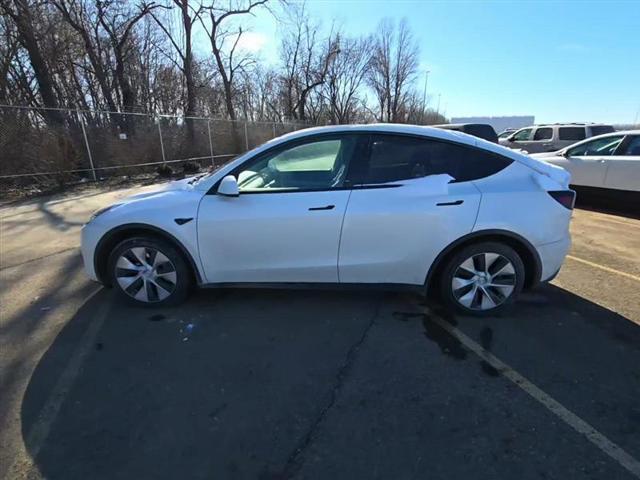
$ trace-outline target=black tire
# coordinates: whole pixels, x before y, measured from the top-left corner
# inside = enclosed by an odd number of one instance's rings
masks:
[[[180,251],[171,243],[159,238],[148,236],[141,236],[128,239],[121,242],[111,251],[108,262],[108,273],[110,281],[120,298],[133,305],[145,307],[155,307],[174,306],[183,302],[189,295],[193,281],[193,275],[189,265]],[[136,270],[125,268],[119,268],[118,261],[125,255],[134,262],[139,258],[137,256],[131,257],[131,250],[135,248],[137,253],[141,247],[147,255],[147,260],[153,260],[160,253],[168,260],[158,264],[156,268],[164,267],[163,271],[154,269],[150,273],[147,264],[133,265],[136,269],[146,268],[147,272],[134,274]],[[148,301],[143,301],[134,297],[134,293],[141,291],[137,287],[141,281]],[[127,282],[126,277],[136,278],[128,289],[124,289],[118,278]],[[145,274],[153,277],[147,282],[148,277],[140,278]],[[175,271],[175,276],[171,274]]]
[[[441,298],[446,307],[463,314],[475,316],[491,316],[497,314],[514,301],[522,290],[525,278],[525,268],[522,260],[515,250],[504,244],[496,242],[479,242],[462,248],[451,256],[442,270],[442,276],[436,280],[440,283],[440,289]],[[493,261],[492,265],[485,265],[486,276],[470,275],[466,281],[473,282],[470,287],[466,285],[454,290],[454,275],[460,283],[462,274],[467,275],[468,270],[461,264],[469,265],[469,259],[477,271],[481,271],[483,262],[487,264],[487,260]],[[499,273],[492,277],[489,270],[495,262],[495,268]],[[505,264],[502,270],[498,270],[505,260],[499,260],[500,257],[510,262],[510,266]],[[471,297],[471,305],[463,305],[462,297],[468,302]],[[493,281],[505,284],[498,287],[493,286]],[[491,302],[495,303],[496,307],[486,307]],[[479,284],[486,281],[485,285]],[[511,282],[513,287],[510,291]],[[492,254],[499,256],[495,258]]]

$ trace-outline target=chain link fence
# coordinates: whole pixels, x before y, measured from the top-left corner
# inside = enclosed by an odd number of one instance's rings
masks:
[[[4,192],[13,188],[63,186],[70,183],[158,171],[194,173],[200,169],[217,168],[237,155],[270,139],[309,126],[304,124],[239,121],[211,118],[61,109],[55,110],[0,105],[0,190]]]

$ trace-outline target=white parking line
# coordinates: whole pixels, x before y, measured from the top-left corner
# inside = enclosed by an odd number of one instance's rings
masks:
[[[18,455],[8,471],[10,476],[16,474],[19,467],[24,470],[24,478],[34,478],[33,474],[37,467],[34,461],[45,442],[56,419],[62,405],[73,385],[87,356],[91,350],[106,318],[110,309],[110,303],[105,303],[93,318],[87,328],[48,397],[35,422],[25,436],[25,444],[29,458],[22,458]],[[103,287],[99,287],[86,298],[83,305],[94,297]]]
[[[640,478],[640,462],[585,421],[580,418],[513,369],[486,350],[480,345],[449,323],[437,316],[430,309],[425,308],[428,312],[430,319],[458,340],[467,348],[489,364],[563,421],[584,436],[601,450],[636,477]]]
[[[594,267],[610,273],[614,273],[619,275],[624,276],[633,280],[640,281],[640,277],[608,267],[577,257],[570,255],[565,256],[572,260]]]

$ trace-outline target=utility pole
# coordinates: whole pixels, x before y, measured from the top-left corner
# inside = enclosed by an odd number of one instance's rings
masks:
[[[425,73],[425,77],[423,94],[422,105],[422,123],[424,123],[424,116],[425,118],[427,91],[428,78],[430,71],[431,70],[426,70]]]
[[[441,95],[439,92],[438,96],[437,111],[438,115],[440,111],[440,105]]]

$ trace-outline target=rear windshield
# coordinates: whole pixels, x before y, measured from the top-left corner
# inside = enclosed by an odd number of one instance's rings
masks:
[[[608,133],[614,132],[614,128],[611,126],[605,125],[601,125],[603,126],[592,126],[591,128],[592,136],[596,136]]]

